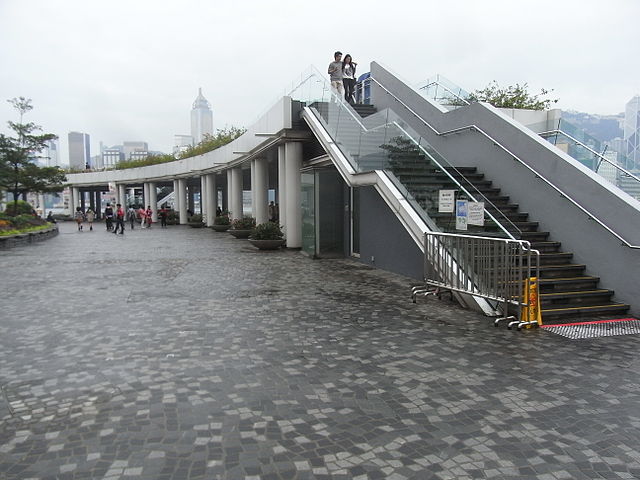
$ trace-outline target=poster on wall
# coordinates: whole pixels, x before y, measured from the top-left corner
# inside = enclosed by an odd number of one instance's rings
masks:
[[[453,213],[454,211],[455,190],[439,190],[439,194],[438,211],[440,213]]]
[[[484,226],[484,202],[468,202],[468,217],[467,221],[469,225]]]
[[[468,220],[468,200],[456,200],[456,230],[467,230]]]

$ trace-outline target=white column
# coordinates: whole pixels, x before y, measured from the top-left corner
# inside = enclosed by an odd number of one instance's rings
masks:
[[[208,215],[207,208],[206,196],[207,194],[207,188],[206,175],[200,175],[200,212],[202,216],[202,221],[206,223],[207,213]]]
[[[216,208],[217,192],[215,180],[215,174],[208,174],[204,177],[205,181],[204,183],[206,186],[206,193],[205,200],[207,216],[207,226],[213,226],[216,213]]]
[[[233,195],[232,191],[233,187],[232,176],[232,170],[227,168],[227,211],[230,211],[232,202]]]
[[[126,209],[125,200],[125,185],[118,185],[117,188],[117,199],[118,199],[116,203],[120,203],[124,209],[125,207]]]
[[[135,204],[135,187],[129,189],[129,194],[131,201],[132,204]]]
[[[232,193],[230,206],[232,219],[241,219],[243,216],[243,175],[242,168],[236,167],[231,169],[232,174],[232,186],[231,191]]]
[[[150,203],[149,184],[145,182],[144,184],[143,182],[143,203],[142,207],[146,210],[147,206],[151,204]]]
[[[178,186],[177,196],[179,199],[179,224],[188,224],[187,213],[186,184],[186,179],[182,178],[177,180]]]
[[[157,197],[156,182],[148,182],[149,203],[148,203],[151,207],[153,212],[152,217],[153,223],[158,221],[157,209],[158,211],[157,204]]]
[[[251,169],[250,170],[250,181],[251,203],[251,215],[253,218],[257,218],[256,203],[255,177],[255,169],[256,159],[252,159],[250,165]]]
[[[301,194],[301,176],[300,171],[302,164],[302,143],[298,142],[289,142],[285,144],[286,192],[286,213],[287,229],[286,246],[289,248],[301,248],[302,244],[302,237],[301,233],[302,225]]]
[[[41,212],[40,214],[42,218],[46,218],[45,203],[45,198],[44,194],[39,194],[38,196],[38,200],[39,208]],[[90,193],[93,195],[93,192]]]
[[[69,205],[70,215],[73,216],[76,206],[76,202],[79,194],[78,192],[78,188],[72,186],[69,190]]]
[[[255,166],[252,177],[253,205],[254,215],[256,219],[256,223],[259,224],[267,222],[269,218],[268,215],[268,163],[266,158],[259,158],[255,160]]]
[[[175,211],[179,212],[180,206],[179,198],[178,193],[178,182],[177,180],[173,180],[173,186],[174,200],[173,202]]]
[[[279,223],[286,237],[286,232],[287,226],[285,205],[286,203],[286,179],[285,175],[286,171],[285,164],[285,145],[280,145],[278,148],[278,192],[277,198]]]

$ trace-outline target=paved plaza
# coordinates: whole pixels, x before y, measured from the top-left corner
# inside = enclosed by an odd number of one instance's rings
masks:
[[[640,337],[631,335],[575,341],[540,330],[518,332],[494,328],[490,319],[435,299],[409,300],[411,280],[348,260],[313,260],[293,251],[261,252],[227,234],[181,226],[129,231],[116,237],[99,224],[94,232],[77,232],[71,223],[60,224],[60,235],[43,243],[0,251],[0,478],[7,479],[379,479],[554,479],[640,478]]]

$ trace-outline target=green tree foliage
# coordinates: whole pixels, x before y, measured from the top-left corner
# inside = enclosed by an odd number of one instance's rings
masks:
[[[151,155],[144,159],[136,160],[121,161],[116,165],[116,169],[128,169],[169,162],[196,156],[212,151],[231,142],[246,132],[245,128],[232,127],[222,129],[218,129],[214,135],[205,135],[205,138],[198,144],[190,147],[176,157],[168,154],[158,155]]]
[[[201,142],[194,146],[189,148],[178,157],[181,159],[188,158],[209,152],[229,143],[237,138],[247,131],[245,128],[239,128],[233,126],[223,129],[217,129],[216,133],[212,135],[205,134],[204,138]]]
[[[31,99],[20,97],[8,100],[18,112],[20,118],[19,122],[8,121],[10,129],[14,132],[13,136],[0,134],[0,190],[7,190],[13,194],[14,204],[17,204],[19,196],[29,193],[56,193],[62,191],[65,178],[64,172],[57,167],[40,167],[33,162],[45,147],[47,141],[57,138],[54,134],[39,134],[41,127],[31,122],[23,124],[23,118],[25,114],[32,110]],[[14,211],[18,209],[15,205]]]
[[[551,105],[557,103],[558,99],[543,98],[553,92],[542,88],[539,94],[535,95],[528,93],[528,83],[522,85],[518,84],[504,88],[500,87],[495,80],[481,90],[477,90],[470,94],[467,99],[469,102],[480,101],[487,102],[498,108],[506,108],[523,109],[542,110],[549,109]]]

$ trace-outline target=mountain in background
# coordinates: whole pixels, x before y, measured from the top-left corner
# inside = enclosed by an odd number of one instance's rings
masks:
[[[562,119],[585,131],[590,135],[601,141],[609,142],[614,139],[623,137],[624,112],[616,115],[603,115],[593,114],[568,110],[563,110],[562,115]]]

